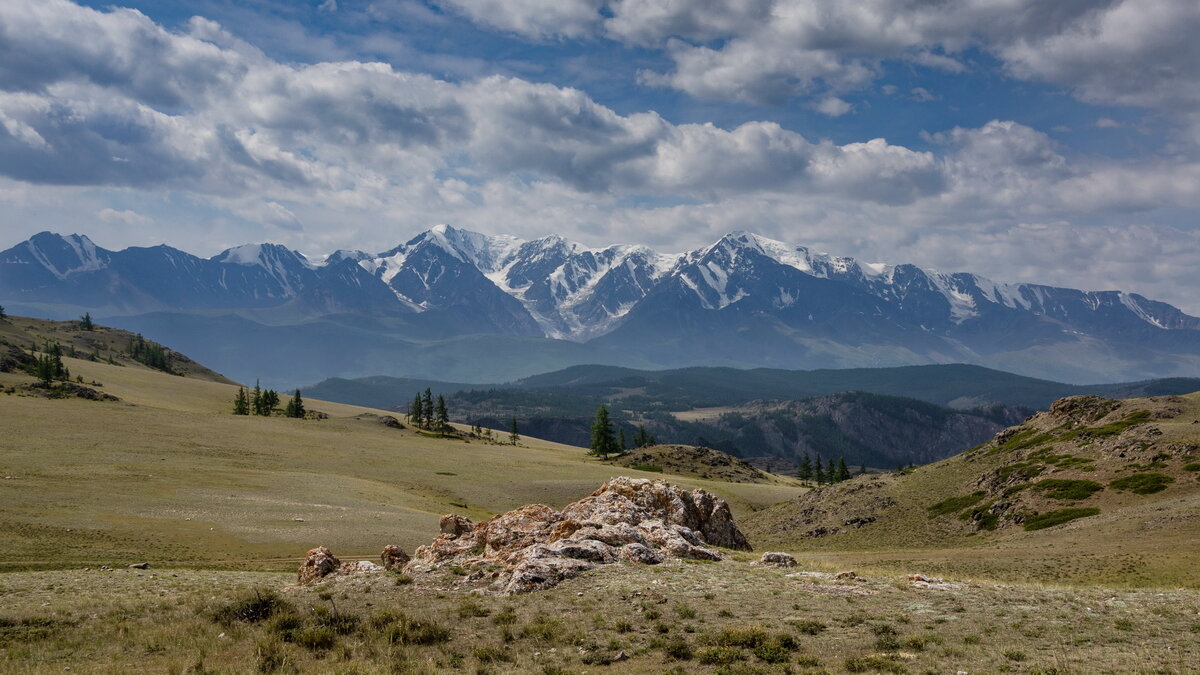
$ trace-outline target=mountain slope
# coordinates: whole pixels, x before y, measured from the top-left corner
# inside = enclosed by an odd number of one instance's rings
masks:
[[[1021,567],[1042,578],[1052,569],[1029,570],[1032,565],[1061,565],[1057,579],[1121,584],[1152,583],[1196,585],[1194,576],[1178,565],[1200,552],[1200,393],[1191,395],[1118,400],[1090,396],[1069,398],[976,449],[902,475],[866,476],[815,491],[752,515],[747,525],[748,533],[769,545],[815,551],[868,553],[891,548],[885,556],[894,561],[898,555],[925,560],[925,569],[1010,576]],[[941,550],[925,559],[920,549]]]

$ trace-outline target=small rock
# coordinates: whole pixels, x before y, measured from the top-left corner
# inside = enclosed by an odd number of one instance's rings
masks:
[[[837,580],[854,581],[866,581],[866,579],[858,576],[855,571],[843,571],[838,573],[833,577]]]
[[[630,659],[629,655],[626,652],[622,650],[615,655],[613,659],[614,662],[622,662]]]
[[[139,562],[141,563],[136,563],[128,565],[128,569],[142,569],[142,570],[151,568],[149,562]]]
[[[439,523],[440,531],[445,534],[455,537],[468,533],[475,527],[474,523],[466,517],[454,514],[446,514],[440,517]]]
[[[293,522],[304,522],[306,521],[302,518],[295,518],[294,517]]]
[[[794,567],[798,565],[793,555],[781,552],[765,552],[755,564],[764,566],[787,567]]]

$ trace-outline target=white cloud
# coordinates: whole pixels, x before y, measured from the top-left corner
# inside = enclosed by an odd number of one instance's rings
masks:
[[[96,215],[103,222],[111,224],[119,224],[132,226],[147,225],[153,222],[152,219],[132,210],[115,210],[111,208],[102,208]]]
[[[845,115],[853,110],[853,105],[835,96],[828,96],[815,103],[814,108],[819,112],[830,117],[839,117]]]
[[[250,237],[271,238],[316,254],[338,247],[386,248],[437,221],[533,237],[554,231],[598,244],[632,240],[676,250],[706,242],[730,229],[747,229],[844,254],[982,272],[1002,279],[1127,288],[1178,302],[1193,275],[1197,235],[1151,225],[1158,215],[1200,207],[1200,163],[1183,156],[1122,165],[1097,158],[1073,158],[1042,132],[1007,120],[928,134],[933,151],[918,151],[879,139],[841,144],[812,139],[771,122],[749,122],[727,129],[708,124],[673,124],[652,111],[622,115],[578,90],[498,76],[456,83],[397,70],[386,64],[348,61],[290,64],[275,62],[210,21],[192,20],[184,33],[169,32],[135,11],[92,11],[61,0],[12,0],[0,5],[0,26],[19,25],[23,33],[0,40],[0,57],[27,50],[41,54],[45,64],[21,72],[0,60],[0,200],[11,222],[57,221],[72,229],[98,219],[117,245],[135,229],[179,245],[237,244]],[[812,86],[869,81],[875,74],[868,59],[849,80],[834,46],[827,45],[808,76]],[[709,51],[715,69],[696,69],[697,86],[736,82],[739,70],[719,68],[737,40],[720,49],[682,45],[679,64]],[[840,40],[853,44],[861,30],[885,31],[898,46],[920,32],[911,21],[879,27],[864,19],[867,27],[846,24]],[[715,32],[753,20],[764,4],[747,2],[736,12],[688,30]],[[170,193],[218,214],[161,216],[163,195]],[[662,3],[641,9],[680,10],[678,4]],[[156,213],[154,223],[135,222],[141,213]],[[771,92],[746,90],[748,100]],[[785,79],[790,62],[774,68]]]

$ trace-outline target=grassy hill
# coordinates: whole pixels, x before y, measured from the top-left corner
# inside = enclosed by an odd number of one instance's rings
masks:
[[[388,412],[308,398],[307,408],[325,413],[330,419],[241,417],[229,414],[237,386],[197,366],[186,376],[171,375],[132,363],[117,365],[70,357],[63,359],[69,370],[120,401],[58,400],[14,393],[0,395],[0,535],[11,541],[0,568],[60,567],[152,560],[159,564],[248,568],[293,568],[295,556],[320,543],[351,556],[374,557],[385,543],[397,543],[409,550],[434,538],[440,513],[457,512],[479,519],[534,501],[562,507],[617,474],[665,477],[601,463],[577,448],[526,438],[517,446],[434,438],[420,432],[378,423]],[[704,486],[728,498],[739,516],[795,495],[797,487],[783,484],[741,484],[666,475],[688,484]],[[34,380],[22,373],[0,373],[0,392]],[[27,330],[25,321],[17,319],[0,330]]]
[[[752,515],[746,524],[752,538],[768,545],[803,551],[834,561],[916,567],[958,575],[1117,585],[1158,585],[1200,587],[1193,570],[1200,555],[1200,394],[1116,401],[1097,397],[1071,397],[972,451],[900,475],[866,476],[815,491]]]
[[[667,444],[650,446],[631,451],[613,460],[617,465],[653,472],[663,472],[679,476],[685,476],[739,483],[764,483],[796,486],[798,482],[792,479],[774,475],[760,470],[735,457],[711,448]]]

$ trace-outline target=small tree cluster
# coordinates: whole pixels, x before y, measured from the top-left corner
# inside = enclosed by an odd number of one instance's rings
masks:
[[[66,381],[70,379],[70,372],[62,362],[63,350],[59,344],[47,342],[43,347],[40,354],[31,346],[32,361],[31,374],[47,384],[56,380]]]
[[[637,431],[634,433],[632,447],[635,448],[640,448],[658,444],[655,438],[652,434],[648,434],[644,425],[639,425]]]
[[[449,422],[448,410],[443,395],[439,394],[435,400],[431,391],[428,387],[423,393],[419,392],[413,398],[407,418],[412,425],[419,428],[436,432],[441,436],[453,430]]]
[[[161,345],[146,340],[138,333],[130,342],[128,353],[131,358],[151,368],[168,373],[174,374],[171,364],[168,351]]]
[[[852,475],[845,462],[844,457],[840,457],[836,465],[831,458],[823,466],[821,458],[818,454],[814,461],[806,452],[800,460],[796,476],[803,480],[814,480],[817,484],[836,483],[850,479]],[[860,471],[860,475],[865,472],[865,464]]]
[[[274,414],[280,403],[280,395],[272,389],[263,389],[257,380],[254,389],[248,393],[244,387],[240,387],[234,401],[233,411],[234,415],[243,415],[270,416]],[[299,400],[299,390],[297,390],[295,398],[289,404],[289,408]],[[304,417],[302,403],[300,407],[300,414],[293,416]]]
[[[291,418],[304,418],[306,414],[306,410],[299,389],[296,389],[293,397],[290,399],[285,408],[285,416]]]
[[[95,326],[89,312],[81,316],[79,324],[81,330],[86,331],[94,331]]]

